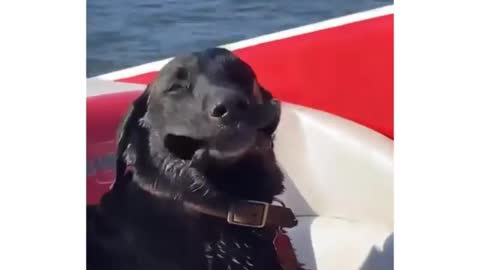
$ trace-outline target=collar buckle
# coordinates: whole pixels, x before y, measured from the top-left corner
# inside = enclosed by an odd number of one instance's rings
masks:
[[[246,227],[261,228],[265,227],[267,220],[270,205],[268,203],[259,201],[248,200],[243,204],[237,204],[230,206],[227,217],[227,222],[230,224]]]

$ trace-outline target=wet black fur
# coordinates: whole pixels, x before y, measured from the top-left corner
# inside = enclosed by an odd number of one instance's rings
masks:
[[[281,270],[273,244],[275,228],[254,229],[230,225],[224,220],[200,214],[185,207],[184,202],[203,204],[225,204],[238,200],[258,200],[269,202],[283,191],[283,175],[277,166],[272,149],[257,153],[248,154],[237,162],[226,166],[218,166],[203,153],[196,153],[193,157],[186,154],[200,147],[194,139],[206,138],[218,131],[218,123],[213,123],[208,116],[212,105],[226,93],[236,93],[250,100],[254,100],[252,90],[255,74],[249,66],[227,50],[221,49],[210,49],[205,51],[178,57],[162,69],[159,76],[133,104],[121,127],[118,138],[117,171],[116,181],[111,191],[104,195],[99,205],[87,206],[87,269],[118,270],[181,270],[206,269]],[[180,133],[187,138],[192,138],[191,143],[186,140],[182,147],[183,157],[165,145],[170,132]],[[279,120],[279,114],[261,131],[271,138]],[[273,98],[268,91],[261,88],[262,98],[267,102]]]

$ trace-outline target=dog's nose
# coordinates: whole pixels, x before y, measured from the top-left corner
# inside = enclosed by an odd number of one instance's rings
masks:
[[[214,118],[222,119],[243,113],[243,112],[247,111],[249,103],[245,98],[238,96],[231,96],[229,97],[224,99],[220,102],[216,104],[213,108],[211,112],[211,116]]]

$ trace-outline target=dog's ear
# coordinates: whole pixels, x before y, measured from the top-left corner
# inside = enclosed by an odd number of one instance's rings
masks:
[[[272,121],[264,128],[262,129],[268,134],[273,134],[275,131],[279,123],[281,114],[281,109],[280,102],[272,96],[271,92],[266,89],[256,81],[254,83],[254,95],[260,103],[264,104],[265,106],[269,106],[275,113],[275,114]]]
[[[135,138],[142,127],[140,122],[147,112],[147,108],[149,96],[149,86],[147,86],[146,90],[134,101],[121,123],[117,133],[117,141],[116,164],[116,175],[115,184],[122,182],[120,180],[126,177],[126,171],[128,165],[135,162],[135,150],[132,145]]]

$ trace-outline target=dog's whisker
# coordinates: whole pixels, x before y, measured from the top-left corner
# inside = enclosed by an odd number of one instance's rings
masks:
[[[232,259],[232,263],[233,262],[237,264],[241,264],[237,259],[233,257]]]
[[[192,190],[192,192],[196,192],[200,190],[204,187],[205,183],[195,183],[198,185],[194,188],[190,190]]]
[[[249,262],[251,261],[246,260],[246,264],[249,266],[254,266],[253,263]],[[248,256],[247,255],[247,257],[248,257]]]
[[[158,182],[158,178],[155,178],[152,184],[153,189],[156,190],[157,188]]]
[[[196,192],[202,188],[200,186],[194,189],[192,189],[192,192]]]
[[[168,163],[165,167],[165,171],[167,172],[171,171],[169,170],[175,165],[171,163]]]
[[[241,247],[238,242],[234,242],[234,243],[237,248],[241,248]]]
[[[193,189],[193,188],[197,187],[200,183],[199,181],[195,180],[193,180],[191,184],[190,183],[189,188]]]

